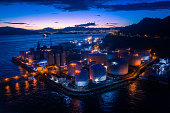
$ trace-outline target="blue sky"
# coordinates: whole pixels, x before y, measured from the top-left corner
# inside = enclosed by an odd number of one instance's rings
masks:
[[[139,22],[142,18],[146,17],[157,18],[163,18],[170,15],[170,0],[0,0],[0,26],[7,26],[23,28],[30,29],[41,29],[47,27],[58,28],[62,28],[75,25],[84,24],[90,22],[95,22],[97,26],[88,26],[91,27],[107,27],[124,26]]]

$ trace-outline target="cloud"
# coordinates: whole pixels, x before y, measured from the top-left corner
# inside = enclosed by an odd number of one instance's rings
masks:
[[[30,24],[24,23],[18,23],[8,22],[4,22],[2,23],[13,24],[25,24],[29,25]]]
[[[163,1],[159,2],[145,3],[128,4],[124,5],[98,5],[95,7],[100,8],[106,9],[112,11],[128,11],[143,10],[151,10],[166,9],[170,9],[170,1]]]
[[[60,9],[70,11],[87,10],[91,9],[92,8],[101,8],[112,11],[125,11],[142,10],[151,10],[166,9],[170,9],[170,0],[162,1],[164,0],[0,0],[1,3],[7,4],[9,5],[15,3],[33,3],[41,5],[50,5],[56,8],[56,9]]]
[[[74,25],[77,27],[83,27],[92,26],[96,26],[96,24],[94,23],[86,23],[86,24]]]

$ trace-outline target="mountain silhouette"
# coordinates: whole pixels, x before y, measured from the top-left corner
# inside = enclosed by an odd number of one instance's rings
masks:
[[[143,35],[147,34],[148,35],[153,36],[157,35],[166,37],[170,36],[170,16],[167,17],[163,19],[155,18],[145,18],[141,20],[138,24],[133,24],[125,27],[120,30],[120,32],[127,35],[131,34],[132,35],[137,35],[135,34]]]
[[[8,27],[9,26],[5,27],[0,27],[0,35],[23,35],[34,34],[38,34],[38,31],[30,30],[28,30],[20,28]]]

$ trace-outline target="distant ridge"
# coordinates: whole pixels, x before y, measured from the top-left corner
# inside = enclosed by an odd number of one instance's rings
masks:
[[[157,18],[145,18],[141,20],[138,24],[133,24],[125,27],[120,30],[120,32],[127,35],[131,34],[133,35],[140,34],[138,35],[143,35],[147,34],[151,36],[157,35],[166,37],[169,36],[170,36],[170,16],[167,17],[163,19]]]
[[[0,27],[0,35],[23,35],[34,34],[38,34],[38,31],[30,30],[23,29],[21,28],[17,28],[11,27],[5,26],[7,27]]]

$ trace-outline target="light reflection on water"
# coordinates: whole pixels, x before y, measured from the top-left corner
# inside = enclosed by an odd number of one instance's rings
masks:
[[[19,95],[21,94],[20,90],[20,86],[18,82],[15,84],[15,86],[16,94]]]
[[[75,97],[73,98],[60,93],[54,91],[45,84],[35,79],[31,81],[26,80],[24,81],[20,81],[16,82],[18,83],[5,85],[4,87],[0,87],[0,92],[2,93],[0,96],[0,100],[5,99],[5,107],[2,108],[1,105],[0,108],[6,110],[11,113],[15,112],[20,113],[31,113],[52,111],[55,112],[66,113],[68,112],[75,113],[94,112],[92,113],[113,112],[117,113],[124,112],[131,113],[131,111],[141,112],[144,110],[148,110],[156,112],[158,108],[158,110],[163,109],[164,112],[168,107],[168,100],[167,102],[168,95],[167,91],[161,87],[160,88],[156,88],[148,87],[147,83],[141,82],[143,81],[138,81],[138,80],[124,87],[110,91],[97,95],[95,95],[91,97],[85,97],[79,98]],[[159,102],[154,100],[159,100]],[[159,104],[162,103],[161,105]],[[151,105],[153,104],[154,106]]]
[[[29,90],[29,83],[26,79],[25,84],[25,92],[28,92]]]
[[[112,111],[112,110],[114,106],[114,104],[116,100],[117,95],[117,91],[115,90],[116,91],[112,91],[104,93],[100,95],[100,101],[101,109],[104,111]]]
[[[11,92],[10,87],[8,84],[6,87],[5,85],[6,92],[6,94],[9,98],[11,96]]]

